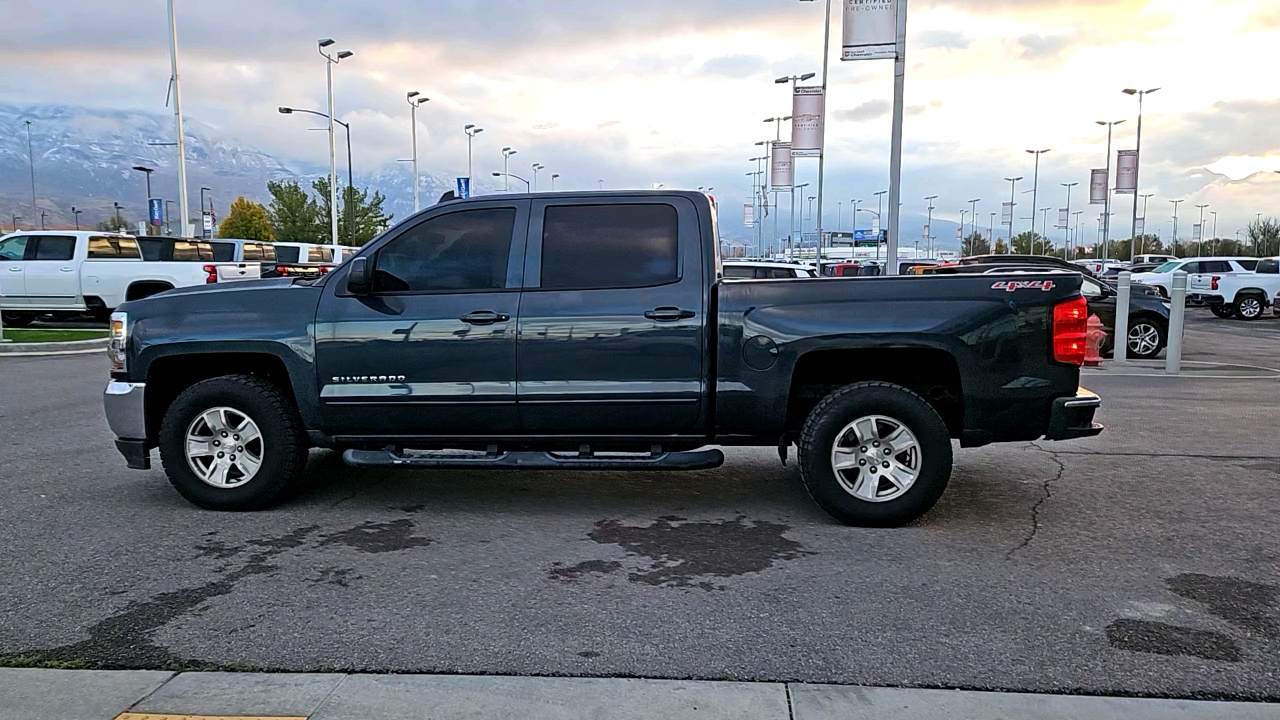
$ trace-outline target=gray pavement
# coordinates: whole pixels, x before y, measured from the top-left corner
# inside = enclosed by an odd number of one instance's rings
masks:
[[[560,678],[485,676],[210,673],[165,673],[148,671],[0,670],[0,720],[356,720],[416,720],[482,718],[486,720],[639,720],[649,718],[715,720],[948,720],[1002,718],[1025,720],[1076,720],[1090,716],[1118,720],[1275,720],[1280,717],[1280,704],[1099,697],[821,685],[606,678]]]
[[[0,664],[121,669],[389,672],[772,682],[1274,701],[1280,698],[1280,548],[1275,509],[1280,506],[1280,449],[1275,442],[1280,380],[1123,377],[1090,371],[1082,382],[1104,396],[1102,437],[1072,443],[1030,443],[959,450],[952,484],[935,511],[906,529],[870,530],[839,527],[809,501],[793,462],[784,468],[770,449],[732,449],[722,469],[684,474],[395,472],[349,470],[332,452],[312,455],[310,489],[282,507],[262,513],[228,514],[199,511],[174,493],[160,471],[129,471],[113,449],[100,406],[105,357],[0,359],[0,574]],[[1269,367],[1280,348],[1280,320],[1234,323],[1195,310],[1187,339],[1189,360]]]

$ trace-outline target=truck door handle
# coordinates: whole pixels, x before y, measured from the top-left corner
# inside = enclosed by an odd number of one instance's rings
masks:
[[[74,268],[60,268],[60,272],[67,273],[69,273],[74,272]]]
[[[644,316],[648,319],[660,322],[671,322],[695,317],[696,313],[691,310],[685,310],[674,307],[661,307],[645,312]]]
[[[510,320],[510,315],[497,313],[490,311],[475,311],[459,319],[463,322],[474,325],[488,325],[502,322],[506,322]]]

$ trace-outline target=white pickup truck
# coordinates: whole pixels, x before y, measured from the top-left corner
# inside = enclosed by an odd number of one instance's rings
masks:
[[[257,263],[215,263],[211,246],[205,241],[164,238],[142,238],[102,232],[70,231],[21,231],[0,237],[0,307],[5,325],[25,326],[41,315],[72,315],[87,312],[105,319],[117,305],[174,288],[216,282],[257,279],[261,273]]]
[[[1206,304],[1215,315],[1224,318],[1233,316],[1243,320],[1253,320],[1262,316],[1266,308],[1276,305],[1280,291],[1280,258],[1265,258],[1257,261],[1255,272],[1210,273],[1191,275],[1188,279],[1188,299]]]

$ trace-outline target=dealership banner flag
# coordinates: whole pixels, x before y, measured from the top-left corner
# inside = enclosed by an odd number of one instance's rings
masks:
[[[1119,150],[1117,154],[1117,174],[1115,192],[1119,194],[1135,194],[1137,186],[1138,162],[1138,154],[1136,150]]]
[[[1002,203],[1001,224],[1007,225],[1012,221],[1013,211],[1013,203],[1005,202],[1007,203]]]
[[[823,150],[823,129],[825,108],[823,87],[818,86],[797,86],[794,91],[793,100],[791,149],[793,157],[820,157]]]
[[[1090,192],[1090,204],[1105,204],[1107,198],[1109,178],[1107,169],[1091,169]]]
[[[1069,216],[1067,208],[1060,208],[1058,211],[1058,221],[1056,227],[1058,229],[1067,229],[1069,222]]]
[[[906,0],[843,0],[843,46],[841,59],[845,61],[895,58],[897,43],[897,2]]]
[[[755,223],[754,216],[754,207],[752,203],[745,203],[743,211],[743,222],[745,227],[753,227]]]
[[[775,142],[772,149],[771,170],[771,185],[775,190],[790,189],[794,184],[794,166],[792,158],[792,147],[790,142]]]

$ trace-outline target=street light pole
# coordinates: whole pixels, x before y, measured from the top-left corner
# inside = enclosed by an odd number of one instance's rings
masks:
[[[513,178],[522,182],[526,183],[526,191],[531,191],[530,181],[519,176],[513,174],[493,172],[493,176],[505,176],[508,178]]]
[[[1157,92],[1159,88],[1141,90],[1129,88],[1121,91],[1125,94],[1138,96],[1138,109],[1134,177],[1134,194],[1135,198],[1133,212],[1131,237],[1136,241],[1137,231],[1137,196],[1139,185],[1139,174],[1141,159],[1141,146],[1143,111],[1143,100],[1145,95]],[[1133,257],[1136,242],[1131,242],[1131,262]]]
[[[187,178],[185,160],[185,139],[181,103],[176,22],[174,6],[174,0],[168,0],[168,11],[171,66],[171,79],[173,92],[175,123],[175,136],[178,159],[177,167],[178,175],[178,194],[182,225],[180,235],[185,237],[190,218],[187,191]]]
[[[79,210],[72,205],[71,210],[73,214],[75,225],[76,230],[81,230],[78,218],[83,211]]]
[[[1112,139],[1114,126],[1125,122],[1125,120],[1117,121],[1094,121],[1098,125],[1107,127],[1106,175],[1106,183],[1104,205],[1104,216],[1108,221],[1103,230],[1102,239],[1104,259],[1109,257],[1109,228],[1110,208],[1112,189],[1111,191],[1110,163],[1112,151]],[[1136,222],[1135,224],[1135,236],[1136,234]]]
[[[1069,183],[1059,183],[1063,186],[1067,188],[1066,216],[1063,221],[1064,239],[1064,258],[1070,259],[1067,255],[1069,254],[1070,238],[1071,197],[1073,187],[1079,185],[1078,181]]]
[[[348,182],[345,204],[347,210],[348,224],[348,236],[352,246],[355,247],[355,234],[353,218],[354,210],[353,204],[354,200],[354,194],[352,154],[350,124],[334,117],[333,121],[344,128],[345,133],[347,156]],[[314,115],[328,119],[329,116],[318,111],[287,107],[279,107],[278,111],[282,114],[305,113]]]
[[[464,132],[467,136],[468,140],[468,166],[467,175],[469,183],[472,176],[472,142],[475,136],[481,132],[483,132],[483,128],[479,128],[472,124],[468,124],[464,126]]]
[[[1200,238],[1197,244],[1197,254],[1203,257],[1203,244],[1205,231],[1204,224],[1204,209],[1208,207],[1208,204],[1199,204],[1195,206],[1200,210],[1199,219],[1199,224]]]
[[[537,193],[537,183],[538,173],[541,169],[545,169],[545,166],[539,163],[532,163],[532,176],[533,180],[532,185],[532,191]]]
[[[200,193],[201,226],[200,231],[200,237],[205,237],[204,232],[204,221],[206,214],[206,209],[204,201],[205,192],[211,192],[211,189],[206,187],[202,187],[199,189]]]
[[[933,201],[939,196],[934,195],[923,198],[929,202],[928,209],[928,218],[925,228],[926,242],[926,249],[932,259],[933,251],[932,240],[933,236],[932,221],[932,213],[935,208]]]
[[[30,176],[32,205],[33,211],[38,211],[36,195],[36,191],[34,167],[34,158],[31,131],[32,121],[28,119],[24,121],[28,142]]]
[[[1218,240],[1216,228],[1217,228],[1217,211],[1210,211],[1213,221],[1213,235],[1211,249],[1211,253],[1216,255],[1217,251],[1217,240]]]
[[[326,53],[324,49],[334,44],[334,40],[327,37],[318,41],[318,53],[325,58],[328,108],[328,130],[330,165],[329,183],[330,201],[331,241],[334,258],[339,257],[338,234],[336,147],[336,134],[333,80],[333,66],[354,54],[350,51],[340,51],[333,55]]]
[[[1014,218],[1016,207],[1016,183],[1024,178],[1021,175],[1016,177],[1006,177],[1005,180],[1011,182],[1011,191],[1009,209],[1009,223],[1006,254],[1012,254],[1013,248],[1013,240]],[[994,251],[994,244],[992,250]]]
[[[509,157],[512,155],[517,154],[518,151],[514,150],[510,147],[504,147],[501,152],[504,158],[504,169],[502,174],[504,178],[504,192],[509,192]]]
[[[149,217],[150,208],[151,190],[150,181],[151,175],[154,171],[154,169],[140,165],[131,167],[134,170],[144,173],[146,181],[146,195]],[[150,227],[150,218],[148,217],[148,229]]]
[[[560,177],[561,174],[555,173],[551,175],[551,191],[554,192],[555,190],[555,180]]]
[[[1175,255],[1179,236],[1178,205],[1186,200],[1170,200],[1169,202],[1174,205],[1173,214],[1173,242],[1175,250]]]
[[[411,157],[413,178],[413,197],[414,213],[418,212],[420,208],[420,178],[418,160],[419,156],[418,152],[416,111],[422,103],[429,102],[429,98],[421,97],[419,91],[408,91],[405,98],[411,109],[411,145],[412,153]]]
[[[1048,148],[1043,150],[1026,150],[1026,153],[1035,155],[1035,166],[1033,178],[1033,204],[1031,217],[1032,221],[1031,233],[1032,231],[1032,254],[1034,254],[1034,237],[1035,233],[1034,222],[1034,213],[1038,206],[1038,168],[1041,155],[1050,151]]]
[[[971,234],[976,233],[976,220],[977,216],[976,211],[976,205],[981,202],[981,199],[971,199],[969,202],[971,206],[970,210],[971,214]]]

